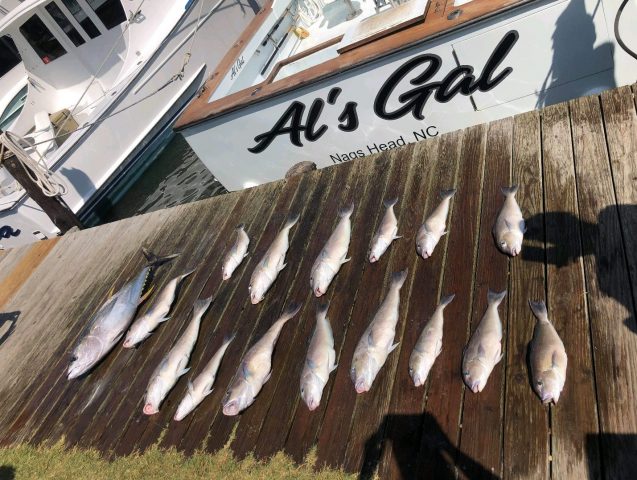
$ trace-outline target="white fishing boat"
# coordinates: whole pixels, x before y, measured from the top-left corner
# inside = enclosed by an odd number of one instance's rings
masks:
[[[143,151],[152,148],[187,103],[200,89],[206,78],[259,10],[258,0],[30,0],[4,7],[0,19],[0,54],[5,72],[1,79],[0,103],[5,145],[25,162],[37,162],[42,175],[39,179],[49,194],[63,193],[61,199],[83,219],[90,217],[92,206],[115,186],[123,176],[136,166],[135,161]],[[37,205],[4,170],[0,168],[0,248],[7,248],[56,235],[59,230]],[[16,51],[20,61],[12,69],[4,68],[5,57],[16,61]]]
[[[268,2],[224,60],[207,85],[206,93],[192,102],[175,125],[213,174],[230,191],[281,178],[292,165],[307,159],[322,167],[363,157],[453,131],[637,81],[637,2],[626,0],[412,0],[403,3],[391,0],[274,0]]]

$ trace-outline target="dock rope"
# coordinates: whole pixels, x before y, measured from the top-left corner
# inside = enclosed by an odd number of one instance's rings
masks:
[[[0,164],[4,159],[6,149],[12,153],[30,178],[47,197],[53,197],[65,195],[68,190],[66,184],[62,178],[48,168],[43,157],[37,149],[33,149],[40,159],[36,160],[27,153],[22,145],[23,139],[17,135],[7,131],[0,134]]]

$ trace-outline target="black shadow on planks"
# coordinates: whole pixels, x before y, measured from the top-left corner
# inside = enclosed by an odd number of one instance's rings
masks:
[[[637,468],[637,434],[633,434],[592,433],[586,435],[586,448],[587,458],[589,462],[589,472],[596,472],[598,471],[599,451],[599,445],[601,444],[604,454],[602,463],[604,472],[603,478],[611,478],[614,480],[634,479]],[[593,478],[593,473],[589,478]]]
[[[372,479],[378,466],[384,446],[388,442],[392,443],[393,455],[401,473],[401,478],[407,479],[418,478],[419,472],[419,458],[413,455],[413,444],[420,444],[422,452],[440,466],[436,480],[456,479],[456,467],[465,474],[466,478],[489,480],[494,480],[498,478],[476,461],[466,455],[456,447],[443,431],[433,415],[425,412],[421,414],[409,414],[405,415],[393,414],[386,415],[377,430],[370,436],[365,445],[362,469],[358,478],[365,480]],[[387,431],[395,432],[395,436],[383,438]],[[389,424],[393,425],[390,430],[385,427]]]
[[[20,311],[13,311],[15,312],[0,313],[0,346],[9,338],[14,331],[16,326],[17,321],[21,313]]]
[[[565,235],[581,230],[582,248],[582,255],[595,255],[597,281],[601,291],[618,302],[629,312],[633,312],[633,301],[631,287],[618,278],[618,272],[628,271],[625,255],[626,249],[631,248],[637,238],[637,223],[628,220],[637,218],[637,205],[611,205],[604,208],[599,215],[596,223],[581,221],[569,212],[550,212],[536,215],[526,220],[527,229],[522,255],[523,260],[540,262],[562,267],[577,260],[580,253],[571,251],[567,248],[568,242],[537,246],[544,241],[544,225],[551,226]],[[637,333],[637,320],[630,315],[623,322],[632,333]],[[620,236],[616,234],[617,217],[618,213],[622,231]],[[527,244],[530,240],[532,245]]]
[[[11,480],[15,479],[15,471],[16,471],[14,467],[9,465],[1,465],[0,468],[0,480]]]

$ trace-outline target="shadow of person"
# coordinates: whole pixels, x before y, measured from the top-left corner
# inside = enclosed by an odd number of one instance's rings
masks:
[[[597,34],[594,21],[595,15],[604,15],[598,3],[592,12],[587,12],[585,1],[571,1],[557,19],[552,36],[552,49],[553,53],[552,62],[541,89],[537,102],[536,107],[539,108],[568,100],[601,92],[615,87],[614,68],[614,45],[609,41],[596,46]],[[553,88],[570,82],[569,88],[562,90]],[[590,69],[579,75],[574,73],[580,71],[582,67]],[[587,77],[579,82],[573,82],[579,77]]]
[[[589,478],[607,478],[616,480],[633,479],[637,470],[637,434],[624,434],[604,433],[587,434],[586,439],[586,450],[589,472]],[[603,476],[599,470],[599,454],[600,446],[604,453],[602,465],[603,470]]]
[[[0,480],[11,480],[15,479],[15,469],[13,466],[7,465],[1,465],[0,468]]]
[[[522,255],[522,259],[563,267],[577,260],[580,256],[593,255],[595,259],[596,278],[600,291],[620,303],[630,313],[623,323],[633,332],[637,333],[636,319],[631,315],[634,311],[633,295],[629,276],[628,280],[618,272],[627,270],[629,275],[637,273],[636,265],[631,265],[632,251],[628,257],[628,267],[625,248],[632,249],[637,235],[637,205],[612,205],[604,208],[600,213],[596,223],[581,221],[573,214],[566,212],[549,212],[533,216],[526,221],[527,229]],[[580,232],[580,239],[575,239],[538,246],[544,242],[544,230],[545,226],[547,231],[556,232],[555,238],[575,232]],[[617,222],[618,214],[621,221],[621,233],[617,233]],[[581,250],[572,248],[572,244],[581,244]]]
[[[435,418],[427,412],[420,414],[390,414],[385,416],[378,430],[366,441],[362,469],[358,478],[366,480],[373,478],[383,454],[383,450],[391,445],[393,458],[400,472],[400,477],[405,479],[420,478],[430,478],[438,480],[456,479],[456,468],[468,478],[491,480],[499,478],[479,463],[459,450],[443,431]],[[422,468],[425,462],[427,468]]]
[[[5,313],[0,313],[0,346],[8,339],[15,330],[16,324],[21,312],[17,311],[13,312]]]

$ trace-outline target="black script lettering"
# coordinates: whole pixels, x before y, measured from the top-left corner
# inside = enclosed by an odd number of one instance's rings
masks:
[[[359,125],[359,121],[356,108],[358,104],[355,102],[348,102],[345,106],[344,110],[338,118],[339,122],[338,128],[345,132],[351,132],[356,130]]]

